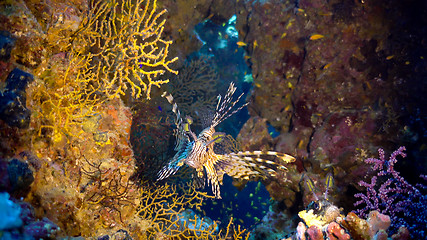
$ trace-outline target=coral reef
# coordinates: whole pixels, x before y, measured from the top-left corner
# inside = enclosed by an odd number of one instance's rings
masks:
[[[165,20],[157,22],[166,11],[156,12],[157,8],[156,1],[139,1],[135,3],[127,2],[109,1],[105,2],[92,2],[88,13],[82,16],[77,29],[71,34],[61,31],[57,32],[70,43],[61,51],[68,51],[68,55],[61,53],[50,55],[40,64],[36,70],[39,80],[35,83],[31,93],[31,106],[40,113],[34,116],[37,120],[35,128],[39,128],[39,136],[46,129],[52,131],[53,138],[59,138],[63,135],[67,136],[71,135],[72,128],[82,119],[97,112],[97,109],[109,99],[118,98],[127,92],[133,97],[140,98],[144,93],[149,100],[152,86],[159,86],[169,81],[156,79],[166,72],[178,73],[168,66],[177,59],[168,60],[168,47],[173,42],[162,40],[163,27]]]
[[[415,46],[425,41],[422,34],[404,43],[392,36],[407,35],[406,27],[397,24],[402,16],[415,25],[410,31],[417,32],[426,30],[419,23],[425,23],[425,17],[410,17],[411,12],[418,12],[412,7],[403,5],[397,1],[363,2],[341,1],[240,1],[236,7],[236,27],[239,32],[239,39],[245,43],[245,49],[248,55],[247,62],[251,67],[254,87],[251,91],[249,110],[251,117],[261,117],[281,134],[270,142],[276,151],[290,153],[296,156],[297,174],[306,170],[315,181],[324,178],[324,171],[333,171],[337,190],[341,192],[353,191],[351,185],[364,177],[364,173],[367,169],[363,161],[365,155],[373,152],[380,146],[392,147],[390,142],[398,142],[402,131],[412,136],[406,116],[414,115],[418,111],[425,112],[416,100],[407,101],[413,93],[420,94],[420,88],[425,89],[425,83],[419,84],[425,75],[425,71],[415,73],[416,65],[425,66],[425,61],[415,60],[419,55],[420,48]],[[294,194],[284,194],[280,189],[287,188],[299,192],[298,181],[290,179],[288,183],[271,182],[269,187],[272,197],[281,201],[295,202]],[[410,142],[421,148],[425,135],[411,138]],[[346,201],[345,206],[350,206],[351,202],[343,195],[330,196]],[[311,194],[303,194],[305,204],[309,202]],[[424,7],[425,3],[417,1],[412,6]],[[242,144],[244,146],[252,140],[249,136]],[[242,129],[240,135],[248,134],[248,129]],[[413,78],[406,74],[414,71]],[[405,10],[398,11],[396,5]],[[415,59],[408,62],[403,59]],[[411,47],[406,47],[409,42]]]
[[[362,240],[371,239],[387,239],[388,235],[387,231],[391,223],[390,217],[375,211],[370,212],[367,220],[360,218],[355,214],[351,212],[345,216],[341,214],[339,209],[334,205],[323,201],[323,204],[327,205],[326,209],[322,210],[324,207],[319,204],[316,208],[302,211],[298,214],[305,222],[300,222],[297,227],[297,233],[291,239],[306,240],[321,240],[326,238],[328,239],[341,240],[358,239]],[[338,213],[331,215],[329,210],[330,208],[337,209],[331,212]]]
[[[0,202],[11,211],[1,211],[0,239],[96,238],[101,239],[167,239],[171,238],[238,239],[249,238],[248,232],[236,224],[248,225],[259,223],[253,230],[253,239],[285,238],[297,227],[293,239],[425,239],[426,209],[425,184],[416,184],[419,174],[425,180],[426,123],[425,94],[427,26],[426,2],[421,0],[399,1],[306,0],[292,1],[270,0],[256,1],[202,0],[198,1],[176,0],[44,0],[9,0],[0,2]],[[246,180],[227,182],[222,201],[211,201],[212,196],[187,184],[193,173],[188,168],[165,185],[152,182],[162,165],[173,155],[173,125],[176,117],[168,112],[171,107],[159,96],[165,90],[173,94],[180,108],[200,123],[209,115],[197,108],[215,109],[215,95],[224,92],[231,81],[244,93],[249,92],[249,116],[243,111],[215,130],[238,136],[238,144],[227,135],[232,149],[239,145],[244,152],[256,150],[286,152],[296,157],[296,161],[287,165],[287,171],[276,169],[272,177],[245,188]],[[401,148],[387,160],[384,153],[400,145],[408,146],[407,154]],[[342,208],[353,211],[354,193],[364,188],[367,192],[356,194],[358,211],[345,214]],[[270,193],[272,206],[267,213],[269,195],[258,191],[263,183]],[[366,160],[379,146],[383,146],[379,159]],[[336,182],[334,190],[323,180],[329,176]],[[396,161],[396,157],[405,155],[409,161]],[[298,212],[303,220],[298,224],[294,217]],[[317,198],[319,192],[325,193],[324,199]],[[234,215],[228,222],[226,212]],[[221,216],[218,223],[213,216]],[[310,178],[311,184],[302,184]]]

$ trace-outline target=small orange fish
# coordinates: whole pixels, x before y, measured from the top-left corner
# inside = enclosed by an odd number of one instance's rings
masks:
[[[240,47],[247,46],[247,43],[246,43],[242,41],[238,41],[236,44]]]
[[[324,70],[329,68],[332,64],[333,63],[329,63],[325,65],[320,69],[323,69]]]
[[[319,14],[319,15],[324,16],[331,16],[334,14],[331,12],[322,12],[320,13]]]
[[[317,40],[325,37],[323,36],[325,35],[318,34],[314,34],[310,36],[310,40]]]

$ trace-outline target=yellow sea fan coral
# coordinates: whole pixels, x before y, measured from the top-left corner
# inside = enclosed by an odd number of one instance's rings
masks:
[[[149,100],[152,85],[159,87],[170,80],[155,80],[166,72],[177,73],[168,66],[178,58],[167,60],[169,47],[173,42],[161,39],[166,19],[158,22],[166,10],[156,12],[157,5],[155,0],[150,4],[150,0],[125,0],[121,1],[113,0],[111,1],[97,1],[91,6],[91,10],[83,20],[79,29],[72,40],[73,46],[72,52],[86,63],[80,71],[87,77],[78,79],[85,87],[87,94],[94,95],[100,92],[111,98],[115,98],[125,94],[126,90],[130,89],[133,97],[140,98],[144,93]]]
[[[128,92],[134,97],[139,98],[144,95],[150,100],[151,89],[153,85],[159,87],[170,80],[156,78],[167,72],[178,74],[168,66],[178,58],[168,59],[168,50],[172,41],[163,40],[162,36],[165,20],[159,21],[166,10],[157,12],[157,6],[156,1],[144,0],[125,0],[121,1],[111,0],[109,1],[91,1],[88,12],[83,18],[77,31],[70,35],[61,36],[68,39],[70,44],[67,53],[57,54],[44,61],[36,71],[37,78],[30,92],[29,104],[33,109],[35,121],[32,126],[38,130],[38,136],[47,134],[59,136],[55,138],[59,142],[65,136],[75,136],[76,130],[87,117],[93,115],[109,99],[118,98]]]

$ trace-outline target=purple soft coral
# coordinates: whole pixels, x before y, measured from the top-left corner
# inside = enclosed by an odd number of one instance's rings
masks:
[[[389,215],[392,220],[392,224],[396,227],[403,225],[410,227],[406,220],[413,214],[421,214],[414,209],[423,209],[425,196],[421,194],[420,190],[408,183],[394,168],[398,156],[406,157],[405,151],[406,147],[401,147],[393,152],[388,160],[385,159],[385,154],[383,149],[379,149],[379,159],[371,158],[365,160],[365,163],[374,164],[373,169],[374,171],[378,171],[377,176],[373,176],[370,183],[361,181],[357,184],[366,188],[366,194],[362,193],[355,194],[355,197],[362,198],[353,205],[357,206],[364,203],[366,206],[355,211],[360,217],[366,217],[368,212],[372,210],[376,210],[384,214]],[[419,220],[424,223],[425,219],[424,218]]]
[[[355,203],[355,207],[365,202],[366,207],[362,209],[358,209],[356,213],[364,218],[368,212],[372,210],[377,210],[382,213],[390,215],[393,220],[396,216],[396,213],[402,212],[405,208],[410,203],[409,199],[402,197],[402,194],[412,194],[419,195],[420,191],[408,183],[404,178],[399,175],[400,173],[394,169],[394,165],[397,161],[397,156],[407,157],[404,152],[406,148],[402,146],[391,154],[389,160],[385,160],[385,154],[383,149],[379,149],[379,159],[371,158],[366,159],[364,163],[374,164],[373,170],[378,171],[378,175],[371,178],[371,184],[360,180],[359,185],[367,188],[367,194],[358,193],[354,196],[362,199]],[[387,178],[377,189],[377,178],[383,176]]]

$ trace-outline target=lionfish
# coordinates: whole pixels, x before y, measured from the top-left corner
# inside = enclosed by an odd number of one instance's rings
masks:
[[[215,150],[214,146],[225,139],[225,134],[215,131],[216,126],[249,104],[246,103],[239,107],[234,108],[239,101],[243,94],[233,101],[233,95],[237,88],[231,82],[225,96],[218,95],[218,102],[213,116],[202,131],[197,136],[190,128],[192,120],[189,116],[183,120],[177,106],[171,94],[163,93],[162,97],[165,97],[172,106],[172,110],[176,116],[175,123],[177,127],[174,133],[176,138],[175,149],[176,153],[166,166],[159,171],[157,181],[163,180],[176,173],[185,163],[190,167],[195,169],[196,173],[193,177],[196,182],[202,182],[204,184],[206,175],[208,185],[211,185],[212,191],[216,198],[220,199],[220,187],[223,183],[223,176],[226,174],[234,178],[249,180],[254,177],[260,177],[265,178],[269,176],[275,176],[277,169],[286,170],[288,169],[282,164],[292,162],[296,159],[289,155],[272,151],[246,151],[223,153],[219,153]],[[278,163],[268,158],[270,157],[279,158],[282,162]]]

